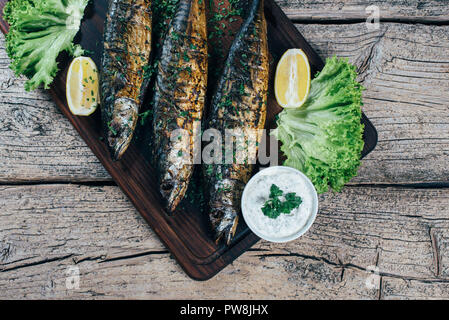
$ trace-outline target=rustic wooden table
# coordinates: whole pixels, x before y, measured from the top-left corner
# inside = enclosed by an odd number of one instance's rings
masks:
[[[111,179],[69,123],[58,110],[45,91],[24,92],[22,79],[17,79],[9,69],[4,36],[0,36],[0,298],[231,298],[323,299],[334,298],[389,299],[404,298],[449,298],[449,0],[369,1],[379,7],[382,20],[378,30],[369,30],[364,23],[367,14],[361,1],[345,0],[336,2],[304,0],[279,0],[280,4],[302,33],[323,58],[334,55],[347,57],[360,68],[361,80],[366,87],[364,111],[378,129],[379,141],[377,149],[365,159],[356,179],[339,194],[325,194],[320,197],[320,213],[309,233],[297,241],[283,245],[261,242],[208,282],[196,282],[188,278]],[[68,289],[65,283],[72,267],[77,267],[80,274],[79,289]]]

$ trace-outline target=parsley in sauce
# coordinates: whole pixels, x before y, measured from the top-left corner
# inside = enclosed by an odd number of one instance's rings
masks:
[[[275,219],[282,214],[289,214],[295,209],[299,207],[302,202],[302,198],[296,195],[296,193],[288,193],[284,195],[284,193],[276,184],[272,184],[270,188],[270,194],[268,199],[264,205],[261,209],[264,215],[270,218]],[[283,196],[285,200],[281,200]]]

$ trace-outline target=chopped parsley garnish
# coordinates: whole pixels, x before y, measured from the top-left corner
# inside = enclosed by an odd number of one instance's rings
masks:
[[[264,215],[270,218],[275,219],[282,214],[289,214],[293,210],[299,207],[302,202],[302,198],[296,195],[296,193],[288,193],[284,195],[284,193],[279,187],[274,184],[272,184],[270,188],[270,194],[268,199],[264,205],[261,209]],[[285,200],[283,202],[280,197],[284,196]]]
[[[149,109],[151,110],[148,110],[140,114],[139,115],[141,123],[141,125],[144,125],[148,117],[152,115],[152,111],[154,110]]]

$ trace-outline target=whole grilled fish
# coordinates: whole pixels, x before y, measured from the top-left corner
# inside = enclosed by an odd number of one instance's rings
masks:
[[[166,208],[169,212],[173,212],[185,195],[193,170],[194,146],[200,147],[200,138],[201,120],[204,106],[207,82],[208,57],[205,0],[180,0],[166,36],[164,40],[156,78],[155,91],[152,106],[153,110],[152,143],[153,161],[159,172],[160,191],[166,202]]]
[[[101,104],[104,135],[114,160],[120,159],[130,144],[137,122],[138,114],[141,103],[141,96],[148,83],[144,76],[144,68],[148,65],[151,48],[151,25],[152,21],[150,0],[110,0],[105,24],[104,37],[104,49],[102,59],[101,84]]]
[[[266,107],[269,73],[266,23],[263,8],[263,0],[253,0],[247,17],[237,35],[230,49],[223,73],[212,100],[212,105],[206,128],[213,128],[219,131],[225,141],[224,134],[231,131],[243,133],[244,140],[240,140],[240,148],[243,141],[247,151],[246,156],[239,161],[232,152],[232,160],[219,165],[209,164],[203,164],[203,175],[207,184],[207,193],[210,219],[217,244],[223,237],[228,245],[231,241],[237,228],[240,206],[240,201],[244,187],[253,173],[259,143],[262,137],[261,131],[264,127],[266,116]]]

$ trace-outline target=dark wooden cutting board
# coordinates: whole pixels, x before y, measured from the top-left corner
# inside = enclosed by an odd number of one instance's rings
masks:
[[[68,62],[66,58],[60,65],[61,70],[57,76],[50,90],[55,102],[123,191],[190,277],[197,280],[206,280],[215,275],[259,240],[245,225],[240,228],[231,246],[217,245],[211,240],[207,219],[198,209],[193,208],[182,210],[172,217],[166,214],[161,204],[155,172],[148,163],[143,154],[136,145],[131,145],[120,162],[112,161],[106,146],[101,140],[100,111],[89,117],[78,117],[71,114],[66,104],[65,85]],[[273,0],[265,0],[265,13],[268,24],[268,38],[273,68],[284,51],[290,48],[302,48],[309,58],[313,74],[322,69],[324,65],[322,60],[306,41]],[[101,42],[107,2],[106,0],[94,0],[88,7],[81,27],[81,31],[77,39],[85,49],[93,52],[92,57],[100,67]],[[363,115],[365,147],[362,155],[365,156],[374,149],[377,142],[377,132],[368,119]],[[267,127],[271,125],[274,115],[281,111],[274,98],[272,80],[270,78],[270,95],[268,103]],[[7,0],[0,0],[0,28],[4,33],[8,33],[8,26],[2,18],[3,7]]]

